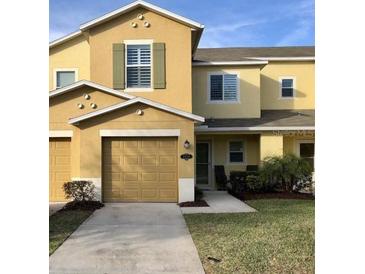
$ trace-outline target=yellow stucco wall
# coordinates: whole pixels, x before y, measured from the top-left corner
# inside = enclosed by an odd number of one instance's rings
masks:
[[[213,186],[215,185],[214,166],[217,165],[224,165],[225,169],[226,175],[229,176],[231,171],[242,171],[246,170],[246,165],[259,165],[260,157],[260,136],[257,134],[211,134],[207,135],[196,135],[196,142],[203,141],[209,141],[211,145],[211,153],[212,151],[211,160],[211,175]],[[229,142],[234,140],[242,140],[244,143],[244,147],[245,155],[244,153],[245,162],[242,164],[235,164],[229,163],[228,153],[229,151]]]
[[[54,47],[50,49],[49,54],[49,90],[55,89],[55,78],[54,80],[55,69],[73,68],[77,69],[78,79],[76,80],[90,80],[90,49],[89,44],[87,39],[85,35],[81,35],[69,41]]]
[[[125,100],[119,97],[102,92],[89,87],[83,87],[78,89],[50,99],[49,104],[49,130],[73,130],[73,135],[71,139],[71,173],[72,177],[80,177],[80,139],[81,137],[79,128],[69,124],[68,122],[69,118],[76,117],[96,110],[114,104],[125,101]],[[91,102],[97,104],[97,109],[93,109],[89,106]],[[79,109],[76,105],[81,102],[85,107],[83,109]],[[85,94],[90,94],[90,99],[86,100],[83,96]]]
[[[283,150],[283,145],[284,147],[283,140],[283,136],[278,134],[268,133],[262,133],[260,136],[260,160],[264,160],[266,157],[275,156],[282,156],[284,151]]]
[[[124,99],[95,89],[90,87],[83,87],[78,89],[50,99],[49,104],[49,112],[50,130],[56,130],[71,129],[74,127],[68,124],[69,118],[73,118],[87,113],[92,112],[105,107],[125,101]],[[89,105],[94,102],[97,106],[95,110]],[[84,105],[84,109],[79,109],[78,106],[79,102]],[[90,99],[84,99],[84,94],[90,95]]]
[[[223,118],[245,118],[250,117],[255,118],[260,117],[260,68],[257,66],[232,66],[228,67],[222,66],[205,66],[199,67],[193,67],[193,113],[206,117]],[[209,73],[213,73],[216,72],[221,72],[238,74],[239,80],[239,103],[209,103],[208,88],[208,77]]]
[[[194,122],[185,118],[141,104],[135,104],[125,109],[117,110],[113,112],[81,122],[79,126],[81,136],[80,149],[81,153],[80,160],[80,177],[101,177],[102,145],[102,139],[99,132],[102,129],[180,129],[180,135],[178,138],[178,155],[185,153],[189,153],[193,155],[193,159],[187,161],[180,158],[178,160],[178,172],[179,178],[194,178],[194,153],[195,149],[194,138]],[[191,144],[190,148],[184,149],[184,141],[188,139]],[[136,109],[141,109],[144,113],[142,116],[136,115]]]
[[[270,62],[261,71],[261,109],[315,109],[315,65],[313,61],[307,62]],[[281,99],[280,96],[280,84],[279,77],[291,76],[295,77],[295,81],[296,85],[295,90],[296,95],[294,99],[287,99],[289,98]]]
[[[315,141],[314,132],[313,133],[299,134],[284,135],[283,140],[283,149],[285,154],[292,153],[298,156],[300,156],[299,153],[299,142],[302,141]]]
[[[155,42],[161,42],[165,43],[166,51],[166,89],[158,89],[146,92],[130,92],[134,95],[143,97],[187,111],[191,112],[192,108],[191,81],[191,29],[188,27],[153,12],[138,8],[126,14],[94,28],[90,29],[90,50],[91,80],[107,87],[112,87],[112,43],[121,43],[125,40],[147,40],[151,39]],[[141,13],[145,16],[143,21],[137,20],[137,15]],[[151,25],[148,29],[142,26],[144,21],[148,21]],[[136,22],[139,27],[135,28],[130,27],[132,22]]]

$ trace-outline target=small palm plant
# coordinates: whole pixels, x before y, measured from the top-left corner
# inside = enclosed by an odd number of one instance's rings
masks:
[[[312,172],[310,164],[305,160],[293,154],[286,154],[283,156],[273,156],[265,158],[260,171],[260,179],[264,181],[268,185],[277,187],[283,190],[288,192],[297,191],[304,188],[311,182],[311,178]]]

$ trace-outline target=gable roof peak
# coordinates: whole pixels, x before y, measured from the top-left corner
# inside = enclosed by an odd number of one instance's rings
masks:
[[[159,14],[179,22],[190,27],[199,29],[203,29],[204,25],[192,20],[176,14],[167,10],[154,5],[145,1],[138,0],[131,3],[113,11],[106,14],[102,16],[80,25],[80,30],[83,31],[100,24],[110,20],[120,15],[128,12],[138,7],[142,7],[155,12]]]

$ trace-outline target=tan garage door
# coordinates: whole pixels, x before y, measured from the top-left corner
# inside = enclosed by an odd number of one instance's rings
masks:
[[[144,202],[177,202],[177,139],[164,137],[152,138],[147,138],[107,138],[103,139],[103,198],[105,202],[121,202],[125,201]]]
[[[50,201],[65,201],[64,191],[62,187],[64,183],[70,180],[70,138],[50,138],[49,143],[49,198]]]

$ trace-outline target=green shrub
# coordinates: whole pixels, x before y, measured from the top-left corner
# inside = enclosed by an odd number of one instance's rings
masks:
[[[256,175],[248,175],[246,178],[246,183],[247,191],[254,192],[263,192],[266,190],[264,182],[261,179],[260,181],[260,177]]]
[[[72,199],[79,202],[82,201],[90,201],[94,200],[96,195],[95,191],[95,187],[91,181],[85,181],[79,180],[81,181],[76,181],[66,182],[63,186],[64,191],[67,199]]]
[[[269,157],[265,158],[260,171],[260,179],[266,186],[286,191],[298,191],[302,189],[306,186],[306,183],[311,181],[311,167],[309,163],[305,160],[293,154],[286,154],[283,156],[277,156]]]

